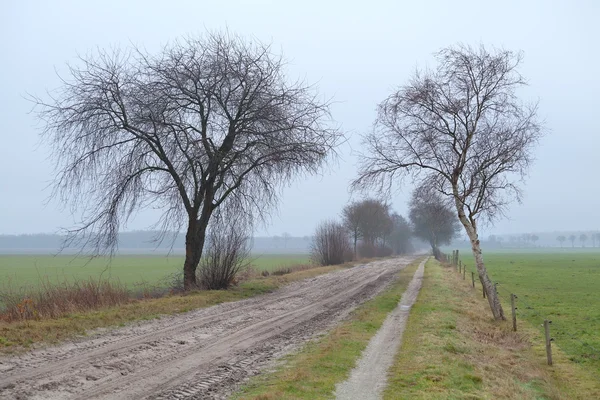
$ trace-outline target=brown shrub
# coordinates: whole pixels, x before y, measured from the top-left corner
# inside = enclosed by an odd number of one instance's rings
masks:
[[[6,286],[0,294],[0,300],[4,305],[4,310],[0,314],[0,318],[9,322],[36,319],[57,318],[70,313],[85,311],[127,303],[131,300],[130,293],[125,286],[119,282],[91,278],[87,280],[70,282],[66,281],[57,284],[51,282],[47,279],[42,281],[39,288],[23,288],[16,290]]]
[[[251,263],[250,258],[250,238],[243,226],[235,223],[235,220],[231,221],[218,220],[211,228],[208,237],[209,243],[205,254],[200,261],[198,268],[198,284],[200,288],[211,290],[221,290],[226,289],[235,284],[236,280],[236,275],[249,267]]]
[[[324,221],[317,228],[314,237],[311,250],[311,258],[316,264],[324,266],[341,264],[350,260],[345,258],[352,253],[348,237],[348,233],[344,226],[334,221]]]

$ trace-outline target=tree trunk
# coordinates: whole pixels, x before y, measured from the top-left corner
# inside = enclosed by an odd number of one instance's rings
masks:
[[[494,286],[488,276],[484,262],[476,228],[468,219],[465,214],[458,199],[456,199],[459,217],[459,219],[466,231],[472,246],[472,250],[475,260],[479,278],[486,292],[488,301],[494,318],[496,320],[506,320],[500,301]]]
[[[198,235],[198,220],[193,216],[188,223],[188,228],[186,233],[185,248],[186,249],[184,265],[184,290],[188,291],[197,288],[196,271],[198,265],[202,254],[203,249],[199,246]]]
[[[205,205],[202,210],[199,220],[195,215],[190,216],[186,238],[186,254],[184,264],[184,290],[188,291],[198,287],[196,275],[196,271],[199,263],[202,256],[206,238],[206,233],[209,221],[213,211],[212,202],[207,204],[205,200]]]

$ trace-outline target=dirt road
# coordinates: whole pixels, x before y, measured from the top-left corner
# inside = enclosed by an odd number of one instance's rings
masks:
[[[359,304],[379,293],[391,282],[398,271],[414,260],[414,257],[402,257],[369,264],[293,283],[273,293],[234,303],[229,303],[118,329],[83,340],[33,352],[13,358],[0,358],[0,399],[198,399],[225,398],[242,381],[258,372],[278,357],[290,351],[315,335],[331,327]]]
[[[428,259],[424,259],[419,266],[396,308],[390,313],[375,336],[371,339],[356,366],[351,373],[349,379],[336,386],[336,400],[377,400],[383,398],[382,393],[386,386],[388,370],[392,365],[397,352],[402,340],[402,336],[407,322],[410,311],[416,300],[421,287],[424,273],[424,265]]]

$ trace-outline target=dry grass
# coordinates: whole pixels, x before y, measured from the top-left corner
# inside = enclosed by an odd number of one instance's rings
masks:
[[[59,284],[55,284],[45,279],[38,288],[23,288],[18,290],[4,289],[0,294],[0,303],[4,303],[4,310],[0,315],[0,319],[9,322],[58,318],[67,314],[77,312],[82,312],[129,303],[131,295],[126,286],[114,281],[95,279],[89,278],[88,280],[71,282],[65,281]]]
[[[283,285],[295,281],[316,276],[352,266],[346,265],[304,269],[281,276],[262,277],[257,273],[230,290],[210,291],[201,291],[169,294],[159,298],[150,298],[141,296],[127,297],[123,302],[113,306],[101,304],[102,295],[97,296],[96,310],[75,308],[73,304],[66,301],[64,311],[52,318],[47,318],[48,313],[38,313],[38,318],[31,319],[17,318],[9,322],[9,318],[0,319],[0,354],[25,351],[35,344],[54,343],[80,335],[84,335],[91,330],[100,328],[120,326],[133,321],[157,318],[163,315],[185,312],[226,302],[239,300],[272,291]],[[51,289],[52,295],[62,293],[58,290]],[[95,293],[89,287],[84,293]],[[59,297],[50,303],[60,302]]]
[[[424,282],[416,304],[412,308],[401,349],[389,376],[389,385],[385,393],[384,399],[449,399],[585,399],[600,398],[600,384],[585,370],[570,361],[559,349],[555,349],[555,367],[545,366],[545,352],[542,339],[537,330],[524,322],[520,323],[519,332],[513,333],[510,322],[497,322],[492,320],[486,300],[482,298],[479,290],[471,288],[470,282],[462,280],[453,268],[443,267],[434,260],[427,264]]]

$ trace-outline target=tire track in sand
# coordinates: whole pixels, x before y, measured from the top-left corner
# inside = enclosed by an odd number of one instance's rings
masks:
[[[244,379],[255,374],[275,358],[289,351],[330,326],[346,315],[359,304],[379,293],[393,280],[397,272],[411,262],[414,256],[379,261],[290,284],[273,293],[234,303],[229,303],[131,326],[89,339],[37,351],[18,357],[0,358],[0,399],[69,399],[108,398],[112,399],[167,398],[222,398]]]

